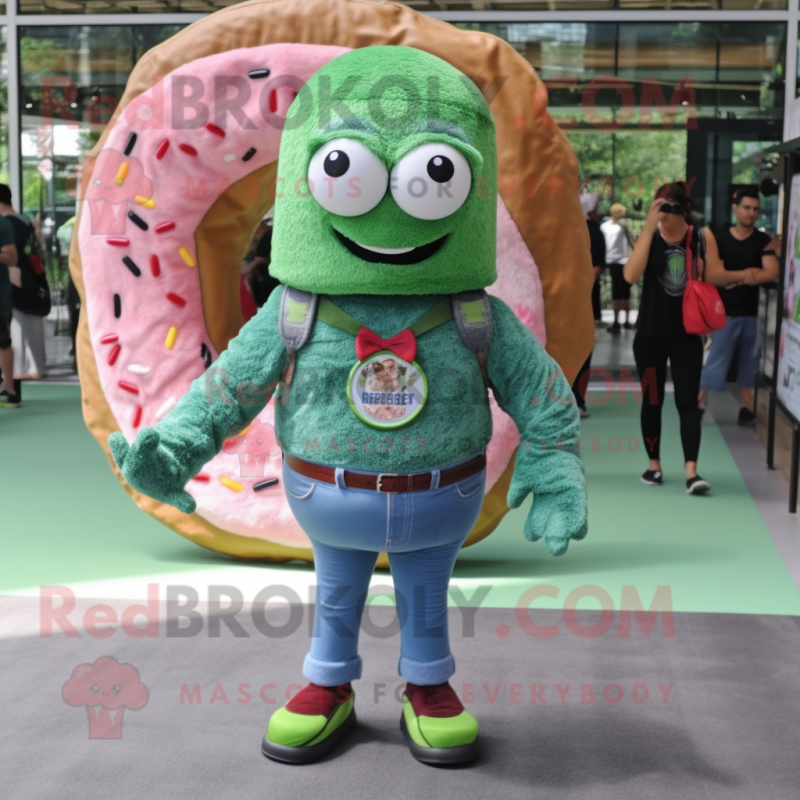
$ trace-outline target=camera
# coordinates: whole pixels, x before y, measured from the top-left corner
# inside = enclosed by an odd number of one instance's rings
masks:
[[[683,215],[683,208],[677,203],[669,202],[665,202],[659,207],[659,211],[665,213],[670,214]]]

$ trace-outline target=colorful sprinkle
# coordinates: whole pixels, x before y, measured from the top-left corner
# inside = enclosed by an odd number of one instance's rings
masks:
[[[130,257],[127,256],[122,259],[124,264],[125,264],[134,276],[139,277],[141,276],[141,271],[136,264]]]
[[[265,68],[251,71],[248,73],[248,77],[252,79],[256,79],[265,78],[270,75],[270,70]]]
[[[171,350],[173,347],[176,340],[178,334],[178,330],[176,326],[172,326],[169,330],[165,341],[165,345],[167,349]]]
[[[220,477],[220,481],[223,485],[232,490],[237,492],[241,492],[244,487],[237,482],[225,476]]]
[[[151,271],[154,277],[159,277],[160,273],[160,264],[159,259],[157,255],[151,255],[150,262]]]
[[[118,342],[119,338],[118,334],[107,334],[102,336],[100,340],[100,344],[113,344]]]
[[[129,167],[128,162],[123,161],[120,165],[117,172],[115,179],[115,185],[120,186],[122,185],[128,173]]]
[[[146,375],[150,373],[150,368],[146,366],[135,364],[130,364],[127,369],[130,372],[135,374]]]
[[[148,230],[148,223],[142,219],[132,211],[129,211],[127,215],[134,223],[138,227],[142,230]]]
[[[122,309],[121,304],[121,298],[119,294],[114,294],[113,298],[114,300],[114,315],[117,319],[121,317],[121,313]]]
[[[212,362],[211,353],[205,343],[201,343],[201,357],[204,361],[205,367],[208,368]]]
[[[197,150],[192,146],[184,143],[179,145],[179,150],[189,155],[193,156],[197,156]]]
[[[208,131],[218,136],[223,137],[226,135],[223,129],[214,124],[209,122],[205,126]]]
[[[137,406],[134,411],[133,419],[132,424],[134,428],[138,427],[141,421],[142,414],[142,410],[143,410],[141,406]]]
[[[129,239],[125,237],[107,237],[107,243],[111,245],[121,247],[125,247],[129,246]]]
[[[196,267],[196,262],[194,258],[191,254],[186,247],[181,246],[179,249],[179,253],[187,266],[192,267]]]
[[[199,473],[193,477],[192,480],[203,482],[210,482],[210,475],[203,473]]]
[[[229,163],[233,161],[237,158],[236,154],[232,153],[228,153],[230,154],[225,154],[223,157],[223,161]]]
[[[169,221],[159,223],[159,224],[155,226],[155,232],[159,234],[164,233],[171,230],[175,228],[175,222]]]
[[[246,162],[250,160],[255,154],[256,152],[256,148],[251,148],[243,155],[242,160]]]
[[[253,485],[253,491],[259,491],[270,486],[276,485],[280,480],[277,478],[272,478]]]
[[[169,301],[180,307],[184,307],[187,301],[182,297],[174,293],[170,292],[166,296]]]
[[[177,401],[175,397],[170,397],[156,412],[156,418],[159,419],[165,415],[176,405]]]
[[[121,350],[121,345],[117,344],[112,348],[109,354],[107,361],[108,365],[114,365],[118,357]]]
[[[142,195],[136,195],[134,198],[134,202],[138,204],[151,209],[156,207],[156,201],[151,198],[148,198]]]
[[[160,160],[164,156],[168,149],[170,144],[168,139],[163,139],[160,143],[157,148],[156,153],[156,158]]]
[[[134,384],[124,381],[119,381],[118,384],[120,388],[130,393],[139,395],[139,388]]]
[[[124,155],[128,156],[132,151],[136,143],[137,139],[137,134],[133,131],[130,135],[124,151]]]

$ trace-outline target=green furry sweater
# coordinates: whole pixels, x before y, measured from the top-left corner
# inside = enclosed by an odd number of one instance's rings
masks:
[[[477,358],[464,345],[452,320],[418,337],[416,359],[428,377],[428,398],[424,410],[406,426],[390,430],[375,429],[361,421],[349,408],[346,390],[348,374],[356,361],[354,337],[317,319],[311,338],[298,354],[295,375],[288,390],[277,383],[289,360],[279,334],[280,286],[216,361],[155,427],[141,431],[130,449],[121,434],[112,434],[108,442],[125,478],[134,488],[189,513],[195,505],[182,486],[221,450],[225,439],[243,429],[259,412],[276,386],[276,432],[285,452],[310,461],[374,472],[417,472],[442,467],[485,450],[493,432],[488,401]],[[506,304],[492,296],[494,331],[488,354],[488,373],[502,408],[514,419],[522,439],[508,496],[510,507],[518,506],[532,490],[537,498],[525,531],[529,539],[539,538],[546,526],[548,549],[557,554],[565,550],[568,538],[582,538],[586,531],[585,481],[577,443],[580,437],[579,418],[570,387],[557,365]],[[341,309],[386,339],[411,325],[444,298],[440,295],[399,296],[348,295],[331,298]]]

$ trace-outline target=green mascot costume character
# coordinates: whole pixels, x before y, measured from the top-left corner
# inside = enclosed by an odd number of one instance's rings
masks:
[[[577,448],[579,420],[568,383],[555,362],[505,303],[483,291],[495,280],[496,148],[493,118],[482,95],[462,73],[435,56],[408,47],[380,46],[354,50],[330,61],[311,78],[292,104],[280,146],[278,169],[285,189],[276,201],[271,272],[283,284],[160,423],[140,431],[130,447],[121,432],[108,437],[114,459],[131,487],[189,514],[196,504],[183,487],[221,448],[225,439],[254,419],[274,391],[276,427],[283,449],[283,483],[293,513],[312,542],[318,583],[313,641],[302,670],[309,684],[272,716],[261,747],[265,755],[283,762],[310,762],[325,756],[355,725],[353,681],[362,676],[357,632],[378,553],[388,552],[401,628],[400,674],[406,681],[401,724],[413,756],[430,764],[450,764],[474,759],[478,751],[478,722],[464,708],[448,681],[456,670],[447,630],[447,588],[457,554],[480,512],[485,487],[485,451],[492,434],[487,389],[517,424],[522,440],[560,439],[566,444],[554,450],[520,446],[508,495],[508,506],[517,508],[531,491],[535,498],[523,532],[531,542],[543,537],[549,553],[559,555],[587,533],[586,482]]]

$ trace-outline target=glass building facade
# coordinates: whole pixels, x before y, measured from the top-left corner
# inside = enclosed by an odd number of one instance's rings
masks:
[[[691,180],[695,204],[712,225],[727,221],[731,187],[760,182],[748,155],[782,138],[787,106],[797,96],[798,0],[411,0],[406,5],[459,26],[489,32],[507,41],[534,66],[547,85],[551,113],[576,149],[584,184],[599,195],[601,213],[613,202],[624,202],[633,229],[642,220],[658,180]],[[0,0],[0,180],[11,185],[16,209],[37,220],[46,246],[55,316],[46,332],[57,335],[64,324],[57,314],[66,292],[68,228],[75,211],[75,183],[83,155],[91,149],[121,98],[130,71],[143,54],[200,17],[232,3],[221,0]],[[774,197],[764,197],[762,225],[772,226],[777,211]]]

